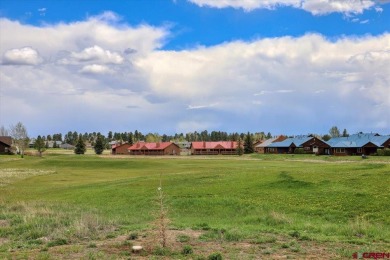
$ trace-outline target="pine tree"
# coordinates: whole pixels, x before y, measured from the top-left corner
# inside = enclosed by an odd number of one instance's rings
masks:
[[[242,146],[242,140],[240,137],[238,140],[236,151],[239,156],[242,156],[243,152],[244,152]]]
[[[42,153],[46,150],[46,146],[44,141],[40,135],[39,135],[36,140],[34,144],[34,148],[38,151],[40,157],[42,157]]]
[[[342,137],[349,137],[349,135],[346,129],[344,129],[342,135]]]
[[[84,154],[86,151],[86,146],[84,142],[81,133],[78,138],[77,143],[76,142],[74,153],[77,154]]]
[[[253,142],[251,134],[250,135],[249,131],[245,137],[244,146],[244,153],[246,154],[253,153],[254,151]]]
[[[103,153],[104,149],[103,139],[101,135],[99,134],[97,137],[96,142],[94,146],[95,153],[99,155]]]

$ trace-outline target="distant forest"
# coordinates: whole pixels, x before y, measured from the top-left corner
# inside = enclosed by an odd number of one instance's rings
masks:
[[[79,133],[76,131],[70,131],[64,135],[62,133],[58,133],[46,135],[38,135],[44,142],[51,141],[59,141],[66,144],[75,145],[80,137],[81,137],[83,141],[94,145],[99,135],[107,147],[109,147],[109,143],[114,141],[118,143],[128,143],[132,144],[139,141],[152,142],[183,142],[206,141],[238,141],[248,138],[254,142],[267,139],[274,137],[270,132],[240,133],[237,132],[229,133],[222,131],[213,131],[209,132],[206,130],[199,132],[195,131],[184,134],[182,133],[177,133],[173,135],[169,135],[156,133],[150,133],[144,134],[136,129],[134,132],[114,132],[110,131],[105,135],[99,132],[83,133]],[[347,130],[340,131],[337,126],[332,126],[326,135],[310,134],[326,141],[333,137],[345,136],[349,136]],[[1,126],[0,129],[0,135],[7,135],[12,132],[13,126],[9,132],[5,127]],[[36,138],[29,136],[30,141],[34,141]]]
[[[171,135],[152,133],[144,134],[136,129],[134,132],[115,132],[109,131],[107,135],[105,135],[99,132],[85,133],[81,133],[69,131],[67,134],[63,135],[60,133],[44,136],[41,137],[46,141],[59,141],[74,145],[77,141],[81,134],[83,141],[93,144],[99,135],[108,143],[112,141],[115,141],[123,143],[134,143],[139,141],[152,142],[182,142],[205,141],[237,141],[240,139],[244,139],[248,134],[252,136],[252,140],[262,140],[272,138],[272,134],[270,132],[266,133],[262,132],[250,133],[229,133],[221,131],[216,131],[208,132],[207,130],[200,132],[197,131],[184,134],[182,133],[178,133]]]
[[[171,135],[152,133],[144,134],[136,129],[134,132],[115,132],[109,131],[107,135],[105,135],[99,132],[85,133],[84,134],[70,131],[66,134],[64,136],[60,133],[44,136],[41,137],[46,141],[60,141],[63,143],[74,145],[77,141],[79,136],[81,135],[84,142],[90,143],[93,145],[99,135],[102,137],[106,144],[113,141],[116,141],[120,143],[128,143],[132,144],[139,141],[152,142],[183,142],[206,141],[238,141],[239,139],[244,140],[245,137],[249,135],[254,142],[272,138],[273,136],[270,132],[240,133],[236,132],[232,133],[228,133],[223,131],[213,131],[209,132],[206,130],[199,132],[195,131],[184,134],[182,133],[178,133]],[[312,134],[311,135],[316,136],[326,141],[333,137],[344,136],[350,136],[345,128],[341,133],[337,127],[333,126],[329,131],[329,134],[322,135]]]

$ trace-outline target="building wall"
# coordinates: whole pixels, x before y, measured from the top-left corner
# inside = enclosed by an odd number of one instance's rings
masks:
[[[384,148],[390,148],[390,139],[388,139],[383,145]]]
[[[179,147],[173,143],[164,149],[140,150],[133,150],[128,153],[128,154],[133,155],[149,155],[153,156],[164,155],[180,155],[180,147]]]
[[[179,147],[172,143],[172,144],[165,148],[164,151],[164,155],[180,155],[180,147]]]
[[[313,137],[313,138],[306,142],[302,144],[303,148],[306,153],[311,153],[322,154],[320,155],[325,154],[325,149],[329,149],[330,147],[329,145],[325,143],[321,140],[315,137]],[[317,148],[317,152],[314,151],[315,147],[314,149],[315,146]]]
[[[255,147],[255,152],[263,154],[265,153],[265,147]]]
[[[8,154],[9,150],[10,147],[7,145],[1,142],[0,143],[0,154]]]
[[[191,154],[194,155],[233,155],[237,154],[237,153],[236,149],[193,149],[192,147],[191,152]]]
[[[124,144],[120,146],[115,148],[115,151],[114,149],[113,154],[122,155],[126,154],[127,155],[129,154],[128,149],[131,145],[129,144]]]

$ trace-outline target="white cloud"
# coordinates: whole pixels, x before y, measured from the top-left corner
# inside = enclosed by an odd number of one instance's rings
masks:
[[[265,0],[217,0],[187,0],[199,6],[205,6],[217,8],[224,8],[231,7],[236,9],[240,8],[246,11],[251,11],[257,9],[273,9],[280,6],[290,6],[296,8],[302,9],[311,13],[314,15],[322,15],[335,12],[349,14],[360,14],[369,9],[374,7],[377,12],[381,12],[381,8],[376,5],[375,1],[371,0],[366,0],[362,1],[358,0]]]
[[[162,46],[168,33],[167,29],[145,25],[141,25],[134,27],[124,24],[117,25],[112,20],[116,17],[114,13],[107,12],[102,15],[88,18],[88,20],[69,23],[61,23],[52,25],[48,24],[43,27],[22,24],[18,21],[14,21],[4,18],[0,18],[0,26],[2,35],[12,35],[12,37],[0,37],[0,53],[4,53],[7,50],[17,48],[17,46],[30,46],[39,49],[42,56],[52,57],[60,51],[65,51],[79,53],[86,49],[96,45],[105,50],[116,50],[123,51],[129,48],[137,51],[136,54],[140,56]]]
[[[334,12],[350,14],[360,14],[369,9],[375,6],[375,1],[367,0],[362,1],[358,0],[308,0],[302,2],[302,8],[307,11],[311,12],[314,15],[320,15],[332,13]]]
[[[38,11],[40,16],[45,16],[46,14],[47,8],[46,8],[42,7],[44,8],[39,8]]]
[[[92,65],[87,65],[83,67],[80,71],[82,73],[100,74],[102,74],[113,73],[113,72],[108,66],[95,64],[90,64]]]
[[[43,60],[40,56],[37,50],[34,49],[30,47],[26,47],[18,49],[13,49],[5,51],[3,55],[3,64],[14,65],[36,65],[42,62]]]
[[[1,86],[0,118],[5,125],[12,124],[17,118],[29,127],[50,133],[67,130],[88,131],[128,131],[136,129],[144,131],[187,131],[210,129],[240,131],[255,129],[280,132],[294,132],[294,128],[314,130],[340,122],[351,131],[377,130],[371,127],[390,128],[390,114],[390,51],[389,46],[390,34],[386,33],[378,36],[346,37],[331,41],[318,34],[309,34],[299,37],[265,38],[248,42],[234,41],[208,47],[200,47],[179,51],[159,50],[168,34],[167,29],[148,26],[131,27],[125,24],[116,24],[120,19],[107,13],[105,18],[93,18],[75,23],[39,26],[25,25],[5,19],[0,19],[1,33],[7,36],[10,31],[16,37],[0,37],[0,48],[5,64],[28,64],[32,66],[2,66],[0,70]],[[20,46],[30,46],[27,52],[21,51]],[[102,126],[101,117],[107,122]],[[64,59],[69,62],[57,62]]]
[[[218,104],[218,111],[234,114],[244,114],[253,115],[252,119],[265,113],[276,117],[280,114],[289,118],[311,118],[316,121],[316,114],[320,113],[322,118],[334,122],[335,118],[347,117],[351,121],[360,118],[360,112],[372,110],[371,105],[379,103],[386,105],[375,109],[380,112],[366,120],[378,120],[385,115],[389,115],[390,107],[389,93],[390,71],[390,61],[388,51],[389,33],[376,37],[346,37],[332,42],[320,35],[309,34],[298,38],[289,37],[271,38],[247,42],[237,41],[210,47],[200,47],[196,49],[180,51],[154,51],[144,58],[137,60],[136,65],[146,74],[153,92],[174,102],[178,100],[191,104],[201,104],[187,107],[193,111],[200,111],[208,106],[202,104]],[[363,93],[356,91],[363,85],[369,86],[370,91]],[[254,113],[252,105],[262,104],[261,109]],[[344,110],[346,114],[337,114],[331,108]],[[252,101],[253,96],[260,97],[256,102]],[[354,105],[360,103],[359,109]]]
[[[201,109],[210,108],[214,107],[218,105],[218,103],[212,103],[214,104],[202,105],[188,105],[187,109],[190,110],[197,109]]]
[[[267,1],[259,0],[222,0],[218,1],[214,0],[188,0],[191,2],[202,7],[203,6],[213,7],[218,8],[224,8],[228,7],[237,8],[241,8],[247,11],[251,11],[255,9],[263,8],[270,9],[274,8],[278,6],[290,6],[299,7],[301,4],[301,0],[265,0]]]
[[[70,56],[72,59],[78,62],[85,62],[89,61],[106,63],[119,64],[123,63],[124,59],[120,54],[116,52],[112,52],[108,50],[104,50],[104,49],[96,45],[95,46],[87,48],[86,48],[80,52],[72,52]]]

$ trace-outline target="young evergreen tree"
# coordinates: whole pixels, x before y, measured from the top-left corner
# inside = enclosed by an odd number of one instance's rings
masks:
[[[342,135],[342,137],[349,137],[349,134],[346,129],[344,129]]]
[[[96,142],[94,146],[95,153],[99,155],[103,153],[104,149],[103,139],[101,135],[99,134],[97,137]]]
[[[83,140],[83,138],[81,134],[80,134],[78,138],[77,143],[76,142],[74,153],[77,154],[84,154],[86,151],[86,146]]]
[[[42,137],[39,135],[35,141],[34,146],[34,147],[38,152],[40,157],[42,157],[42,153],[46,150],[46,146],[44,141]]]
[[[250,135],[249,131],[245,137],[244,146],[244,153],[247,154],[252,153],[254,152],[253,141],[251,134]]]
[[[242,140],[240,137],[237,142],[237,147],[236,149],[237,155],[242,156],[244,151],[243,150]]]

